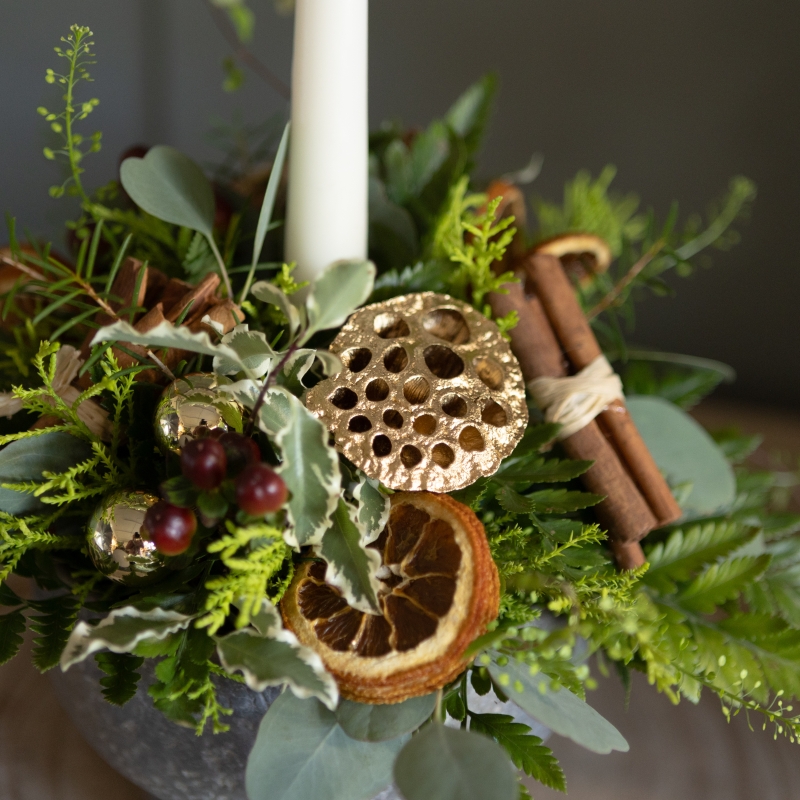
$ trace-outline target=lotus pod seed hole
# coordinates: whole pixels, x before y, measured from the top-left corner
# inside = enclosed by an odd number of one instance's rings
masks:
[[[431,345],[424,350],[424,359],[427,366],[431,373],[440,379],[447,380],[455,378],[463,373],[465,366],[463,359],[449,348],[441,345]]]
[[[404,418],[401,413],[394,409],[388,409],[383,412],[383,421],[390,428],[398,430],[402,428],[404,424]]]
[[[506,411],[499,404],[490,399],[484,406],[481,416],[483,422],[496,427],[505,427],[508,423],[508,417]]]
[[[366,348],[355,348],[349,350],[342,354],[342,360],[351,372],[356,373],[360,372],[368,366],[372,358],[372,352]]]
[[[415,405],[423,403],[427,400],[430,394],[430,384],[424,377],[418,376],[406,381],[403,388],[403,393],[405,398],[410,404]]]
[[[385,354],[383,360],[385,368],[390,372],[396,374],[401,372],[407,367],[409,360],[406,350],[402,347],[393,347]]]
[[[449,395],[443,398],[441,406],[444,413],[453,418],[466,418],[468,411],[468,406],[465,399],[457,395]]]
[[[374,324],[375,333],[381,338],[386,339],[394,339],[409,336],[410,332],[409,326],[403,318],[391,313],[381,313],[375,317]]]
[[[372,428],[372,424],[366,416],[358,415],[350,419],[348,427],[351,432],[358,433],[364,433],[368,431]]]
[[[479,452],[485,450],[485,441],[480,431],[473,426],[468,426],[462,430],[459,436],[459,443],[462,449],[469,452]]]
[[[351,410],[358,404],[358,395],[353,391],[346,387],[339,387],[329,399],[332,404],[338,408],[344,410]]]
[[[423,319],[423,327],[429,333],[441,339],[456,345],[465,344],[470,340],[470,331],[466,321],[462,314],[455,309],[439,308],[428,312]]]
[[[425,414],[417,418],[413,423],[413,427],[416,432],[422,435],[429,436],[433,435],[437,427],[437,421],[435,417],[429,414]]]
[[[502,387],[504,380],[504,372],[501,366],[495,361],[488,357],[478,357],[473,363],[476,373],[481,381],[491,390],[498,390]]]
[[[392,450],[392,442],[386,435],[380,434],[373,439],[372,446],[373,452],[377,457],[382,458],[391,454]]]
[[[435,464],[443,469],[449,468],[455,460],[455,455],[452,449],[447,445],[443,443],[436,444],[432,451],[432,458]]]
[[[417,466],[422,461],[423,457],[419,449],[412,445],[406,445],[401,449],[400,458],[403,466],[409,469]]]
[[[367,400],[374,402],[380,402],[384,400],[389,396],[390,390],[388,383],[381,378],[372,380],[367,386],[365,392]]]

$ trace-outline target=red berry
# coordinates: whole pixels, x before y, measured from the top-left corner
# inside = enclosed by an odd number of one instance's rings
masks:
[[[195,533],[197,526],[197,521],[194,513],[189,509],[181,508],[162,500],[151,507],[146,513],[143,524],[143,533],[155,544],[157,549],[164,554],[170,556],[179,555],[187,550]]]
[[[183,475],[198,488],[204,490],[212,490],[217,488],[225,478],[227,467],[227,459],[224,447],[218,440],[211,438],[205,438],[188,442],[183,447],[181,453],[181,467]]]
[[[241,472],[248,464],[260,462],[261,458],[260,450],[254,440],[234,432],[226,432],[219,437],[219,441],[223,446],[227,455],[228,474],[234,476]]]
[[[236,497],[239,507],[246,513],[252,516],[260,516],[277,510],[286,502],[288,491],[283,479],[270,467],[262,463],[255,463],[247,466],[239,476],[236,482]]]

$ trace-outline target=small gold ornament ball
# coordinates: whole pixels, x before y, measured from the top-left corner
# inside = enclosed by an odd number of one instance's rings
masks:
[[[230,382],[223,377],[210,373],[195,373],[176,380],[165,389],[156,411],[155,426],[156,438],[162,450],[179,453],[185,443],[195,438],[198,430],[204,428],[221,428],[225,430],[242,430],[242,406],[228,395],[219,391],[219,386]]]
[[[141,530],[147,510],[158,501],[157,497],[141,492],[120,492],[105,499],[92,516],[88,525],[88,543],[91,556],[96,568],[114,581],[126,582],[148,575],[163,566],[163,562],[158,555],[154,544],[142,536]]]

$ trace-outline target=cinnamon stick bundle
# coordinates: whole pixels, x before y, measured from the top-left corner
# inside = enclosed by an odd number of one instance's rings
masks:
[[[637,568],[646,560],[638,542],[653,529],[676,520],[682,513],[621,400],[612,402],[595,420],[561,442],[569,458],[594,461],[593,465],[581,478],[586,489],[607,498],[595,508],[600,522],[608,529],[615,558],[622,569]],[[521,262],[521,283],[506,284],[507,294],[494,294],[489,298],[495,315],[502,316],[513,310],[517,311],[520,322],[511,332],[511,344],[527,382],[542,377],[560,378],[581,370],[593,362],[602,352],[581,309],[559,260],[553,256],[532,254]]]
[[[538,255],[528,259],[526,271],[536,295],[541,301],[550,323],[568,358],[576,372],[585,368],[603,353],[579,304],[574,291],[558,259],[554,257]],[[621,399],[611,402],[598,418],[600,425],[615,448],[655,515],[659,527],[678,520],[682,513],[670,490]]]

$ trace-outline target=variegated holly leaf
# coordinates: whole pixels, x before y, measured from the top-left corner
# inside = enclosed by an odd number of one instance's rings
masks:
[[[166,320],[146,333],[140,332],[124,321],[119,321],[97,331],[92,341],[92,345],[103,342],[124,342],[152,348],[173,348],[227,359],[238,364],[240,370],[246,371],[247,367],[240,359],[238,352],[233,348],[223,344],[214,344],[205,332],[194,333],[184,326],[176,326]]]
[[[305,319],[305,309],[300,309],[292,303],[289,297],[276,285],[267,281],[259,281],[252,286],[251,292],[255,297],[263,302],[276,306],[288,320],[291,334],[293,337]]]
[[[341,327],[349,316],[368,299],[371,293],[376,273],[375,265],[368,261],[338,261],[327,267],[311,287],[306,302],[308,326],[302,341],[308,341],[314,333],[323,330]]]
[[[284,366],[283,371],[282,380],[284,384],[291,392],[297,396],[302,395],[306,388],[302,380],[314,364],[316,357],[316,351],[312,349],[299,349],[288,358]]]
[[[222,354],[214,358],[214,371],[220,374],[233,374],[242,371],[242,364],[254,378],[261,378],[268,372],[276,356],[264,333],[260,331],[250,331],[247,325],[239,325],[222,338],[221,345],[229,347],[237,353],[237,358],[232,360]]]
[[[356,511],[341,498],[331,520],[331,525],[325,533],[318,551],[327,563],[326,582],[340,589],[350,606],[368,613],[378,614],[380,611],[377,600],[377,593],[380,585],[377,576],[381,563],[380,554],[376,550],[366,547],[361,531],[355,520]]]
[[[142,611],[130,606],[113,610],[109,615],[94,626],[82,621],[77,624],[71,634],[62,654],[60,662],[61,668],[65,671],[71,666],[82,661],[96,651],[107,649],[115,653],[131,653],[139,643],[149,640],[160,640],[175,632],[187,628],[194,617],[156,607],[149,611]]]
[[[270,392],[259,416],[259,426],[272,436],[283,461],[277,470],[284,480],[291,495],[287,505],[290,527],[284,534],[285,541],[294,548],[320,544],[339,499],[341,484],[338,457],[333,447],[329,445],[327,428],[305,408],[301,401],[284,389]]]
[[[361,532],[363,545],[367,545],[376,541],[387,524],[390,510],[390,499],[380,491],[379,481],[369,478],[361,472],[358,484],[353,494],[358,504],[356,520]]]
[[[257,629],[247,628],[216,639],[218,655],[223,666],[229,673],[241,672],[249,688],[257,692],[263,692],[267,687],[287,684],[298,698],[316,697],[333,711],[338,703],[338,690],[335,680],[327,672],[319,656],[312,650],[300,644],[294,634],[283,628],[277,610],[265,599],[262,608],[253,622]]]
[[[331,376],[338,374],[343,370],[344,366],[340,358],[335,354],[325,350],[318,350],[316,353],[318,359],[322,364],[323,369],[326,375]]]

